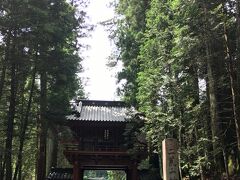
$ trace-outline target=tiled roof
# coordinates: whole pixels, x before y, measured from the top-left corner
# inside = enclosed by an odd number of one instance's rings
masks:
[[[82,100],[77,103],[76,103],[74,107],[75,111],[76,112],[68,116],[67,117],[68,120],[72,120],[89,121],[107,121],[124,122],[126,119],[126,115],[127,109],[123,101],[98,101],[86,100]]]

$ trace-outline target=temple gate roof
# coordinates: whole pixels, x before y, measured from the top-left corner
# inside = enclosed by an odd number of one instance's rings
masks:
[[[124,102],[120,101],[109,101],[89,100],[81,100],[74,104],[74,113],[66,117],[68,121],[108,121],[121,122],[125,122],[127,117],[127,108]]]

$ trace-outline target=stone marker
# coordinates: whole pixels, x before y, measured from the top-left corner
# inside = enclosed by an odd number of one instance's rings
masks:
[[[168,138],[170,139],[167,139],[163,140],[162,144],[163,160],[163,179],[166,180],[179,180],[179,171],[178,167],[179,163],[178,156],[178,143],[176,139]]]

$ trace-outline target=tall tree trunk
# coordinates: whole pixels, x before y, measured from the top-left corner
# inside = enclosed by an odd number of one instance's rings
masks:
[[[7,35],[7,39],[5,52],[5,56],[3,60],[2,66],[2,70],[0,82],[0,102],[2,97],[3,91],[3,90],[5,82],[6,70],[7,66],[7,62],[9,62],[9,58],[10,42],[10,29],[9,32]]]
[[[12,34],[12,25],[15,22],[13,18],[10,18],[10,24],[7,35],[6,50],[5,64],[8,61],[11,66],[10,71],[11,72],[10,79],[11,79],[10,86],[10,92],[9,107],[7,119],[6,139],[5,148],[5,159],[4,157],[5,173],[6,173],[5,180],[12,180],[12,142],[13,138],[14,122],[15,114],[16,102],[17,86],[16,65],[15,53],[16,49],[15,47],[16,43],[13,37],[11,36],[15,35],[15,31],[14,29],[14,34]],[[14,0],[13,2],[9,2],[9,9],[13,14],[17,11],[14,11],[15,7],[14,4]],[[2,92],[4,85],[4,80],[3,80],[0,88],[3,88],[1,89],[1,94],[0,94],[2,97]],[[11,48],[11,44],[12,42],[12,46]],[[5,77],[1,77],[4,78],[5,80]]]
[[[47,75],[45,70],[43,69],[42,69],[40,73],[41,92],[40,93],[40,119],[39,142],[39,152],[38,159],[37,176],[37,180],[41,180],[45,179],[46,171],[46,137],[47,133],[46,118],[47,100]],[[42,68],[44,67],[40,67]]]
[[[0,101],[1,103],[2,93],[3,95],[3,90],[5,82],[6,70],[6,59],[3,60],[2,69],[0,83]]]
[[[193,105],[196,106],[198,106],[200,102],[199,97],[199,89],[198,74],[198,70],[196,65],[195,64],[192,68],[191,66],[191,77],[193,77],[193,79],[191,83],[193,86],[193,95],[194,101]],[[200,138],[198,137],[202,135],[199,135],[199,130],[203,128],[204,127],[202,123],[202,118],[201,120],[198,116],[197,118],[198,120],[194,129],[195,136],[196,140],[196,144]],[[204,180],[203,167],[201,163],[200,163],[199,167],[200,177],[201,180]],[[202,154],[197,145],[197,151],[198,157],[202,156]]]
[[[226,63],[228,68],[228,72],[230,80],[230,85],[232,98],[233,116],[235,124],[237,141],[238,149],[240,148],[240,130],[239,117],[240,119],[239,113],[237,110],[237,106],[239,103],[237,100],[237,86],[235,77],[234,68],[234,64],[232,56],[230,50],[229,46],[227,30],[224,9],[223,9],[224,22],[223,24],[224,38],[224,42],[226,58],[227,62]],[[225,148],[223,148],[223,153],[225,168],[227,179],[229,179],[229,175],[227,163],[227,157]],[[224,5],[222,5],[223,7],[224,8]]]
[[[236,0],[236,20],[237,24],[236,37],[236,77],[237,75],[236,82],[236,86],[235,97],[237,102],[236,107],[237,122],[235,121],[236,130],[238,141],[237,140],[238,146],[238,152],[240,155],[240,0]]]
[[[34,92],[35,78],[36,72],[36,68],[34,67],[32,78],[31,90],[30,91],[29,98],[27,106],[27,108],[23,123],[21,130],[20,137],[20,142],[19,147],[17,160],[16,165],[15,171],[14,175],[13,180],[17,180],[17,174],[19,178],[18,179],[20,180],[21,178],[21,174],[19,170],[21,169],[22,163],[22,156],[23,148],[26,136],[25,136],[27,129],[29,116],[31,108],[33,94]]]
[[[217,153],[219,146],[219,133],[220,131],[217,112],[217,104],[215,88],[215,80],[213,72],[212,63],[212,61],[210,57],[209,48],[207,44],[206,45],[207,63],[207,70],[209,93],[209,103],[211,122],[212,141],[214,154],[215,154],[214,157],[215,164],[218,164],[216,156],[219,153]]]
[[[7,39],[5,51],[5,57],[3,59],[2,65],[2,69],[0,83],[0,101],[1,103],[2,94],[3,96],[3,91],[5,83],[6,72],[7,66],[7,62],[9,62],[9,58],[10,42],[10,30],[9,33],[7,35]],[[5,167],[5,160],[3,152],[0,152],[0,179],[3,179],[4,175]]]
[[[180,124],[179,128],[178,133],[178,140],[179,146],[181,149],[182,145],[182,127]],[[179,160],[179,165],[178,163],[179,169],[179,174],[180,180],[184,179],[183,178],[182,175],[181,160],[181,154],[180,152],[178,156]],[[182,112],[181,115],[183,118]],[[181,124],[183,123],[179,123]]]
[[[237,56],[237,82],[238,88],[240,91],[240,0],[236,0],[236,20],[237,24],[236,37],[236,51],[237,53],[236,52]],[[238,97],[240,96],[240,92],[238,91]]]
[[[8,114],[7,130],[6,149],[5,159],[6,165],[6,180],[12,180],[12,146],[14,122],[15,113],[16,101],[17,82],[16,75],[16,66],[15,62],[12,62],[11,69],[11,89],[10,102]]]
[[[221,165],[221,162],[219,156],[219,151],[221,139],[220,136],[220,131],[218,113],[217,107],[216,90],[216,85],[215,83],[217,82],[214,76],[213,63],[213,59],[214,60],[212,56],[211,51],[209,40],[210,37],[208,23],[207,24],[208,14],[209,16],[207,5],[205,1],[204,6],[204,18],[206,23],[204,29],[204,38],[207,66],[208,89],[209,107],[211,123],[212,146],[213,148],[213,155],[216,173],[215,175],[219,175],[218,172],[222,170],[220,169]]]

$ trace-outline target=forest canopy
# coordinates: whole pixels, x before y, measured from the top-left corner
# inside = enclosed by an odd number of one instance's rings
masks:
[[[77,74],[83,70],[80,63],[82,59],[78,53],[79,48],[83,45],[78,44],[78,38],[86,36],[86,32],[89,27],[85,22],[85,1],[45,0],[29,0],[25,1],[19,0],[2,0],[0,3],[0,110],[0,179],[13,180],[28,179],[32,179],[37,171],[37,179],[41,180],[45,179],[46,171],[46,140],[49,128],[54,132],[56,124],[62,124],[65,118],[65,115],[69,113],[70,107],[69,103],[71,99],[78,97],[84,97],[83,89],[81,81]],[[51,165],[56,164],[56,159],[53,158]]]
[[[111,32],[111,36],[117,47],[114,56],[119,58],[115,61],[123,61],[123,69],[118,75],[119,82],[123,80],[126,82],[118,91],[128,103],[134,106],[145,115],[144,124],[136,131],[146,135],[149,146],[151,152],[157,152],[161,157],[161,143],[164,138],[177,138],[180,148],[180,172],[182,177],[199,178],[204,179],[210,177],[214,179],[228,178],[239,174],[240,129],[239,131],[240,118],[240,0],[211,1],[199,0],[120,0],[115,3],[116,17],[113,21],[115,28]]]

